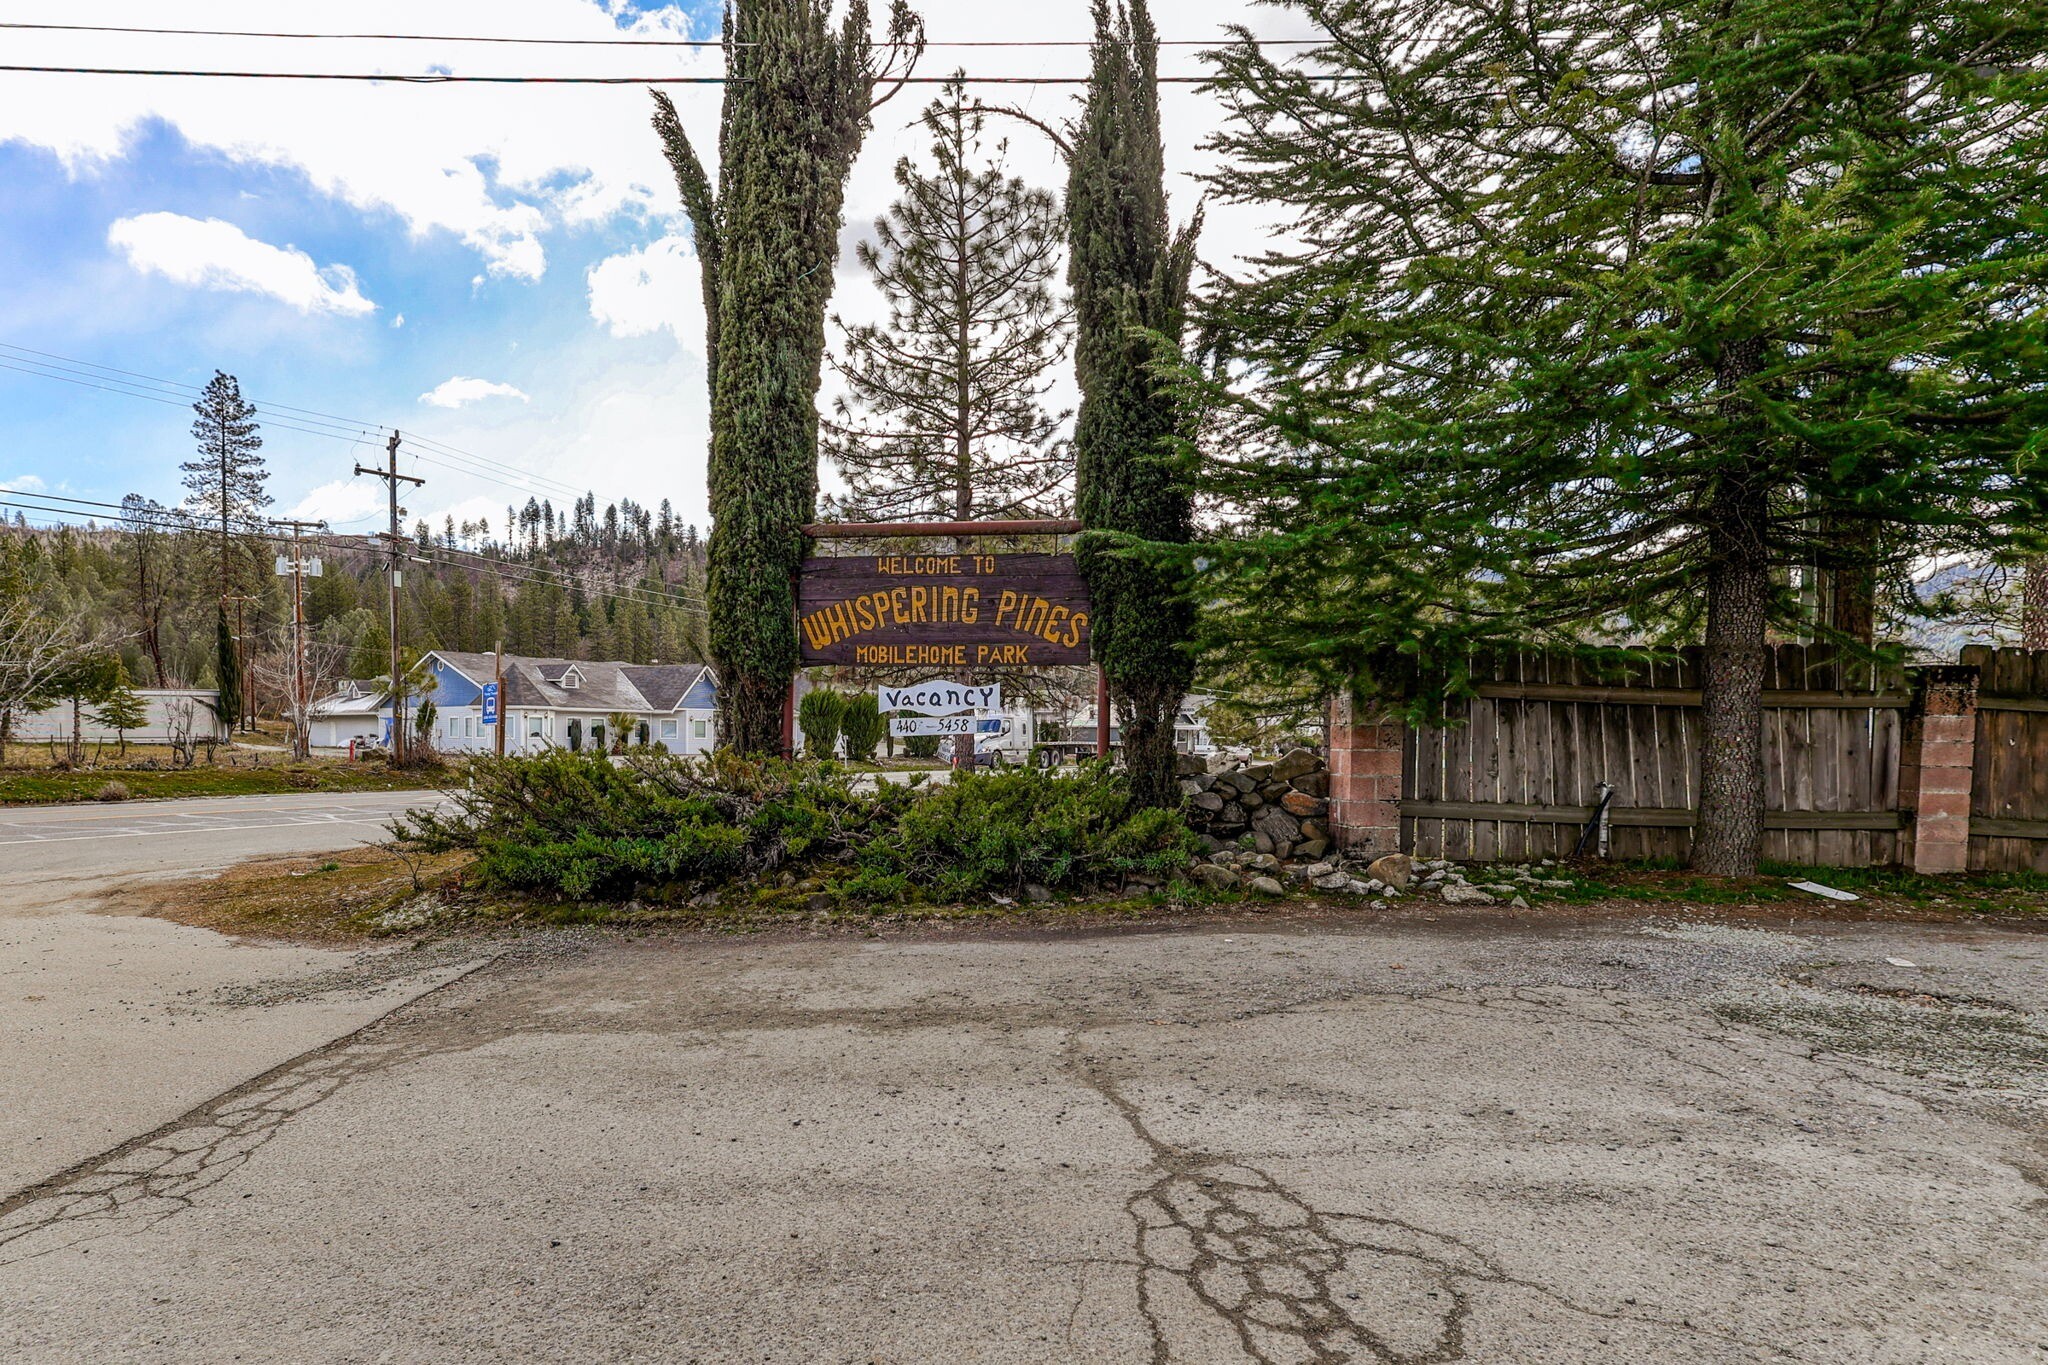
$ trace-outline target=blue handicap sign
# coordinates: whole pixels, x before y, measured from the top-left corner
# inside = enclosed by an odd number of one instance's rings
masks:
[[[482,714],[481,723],[486,726],[496,725],[498,719],[499,687],[496,681],[482,685]]]

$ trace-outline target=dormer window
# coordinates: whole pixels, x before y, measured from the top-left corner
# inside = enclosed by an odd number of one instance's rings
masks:
[[[559,685],[565,690],[575,690],[580,687],[581,679],[580,674],[573,669],[564,673]]]

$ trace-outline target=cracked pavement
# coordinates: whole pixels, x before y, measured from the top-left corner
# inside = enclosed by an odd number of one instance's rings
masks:
[[[57,1176],[0,1199],[0,1355],[10,1360],[1502,1362],[2048,1362],[2048,937],[1991,927],[1441,919],[1413,910],[1347,920],[1240,919],[1074,935],[937,929],[878,938],[535,935],[365,1028],[275,1067]]]

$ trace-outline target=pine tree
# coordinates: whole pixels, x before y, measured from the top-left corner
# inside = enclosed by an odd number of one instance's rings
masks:
[[[191,431],[198,446],[198,458],[180,465],[189,511],[215,528],[217,534],[219,590],[225,597],[246,580],[247,552],[238,553],[237,535],[246,536],[263,509],[273,502],[265,487],[269,475],[259,452],[263,444],[255,407],[242,398],[237,379],[218,370],[193,408],[196,415]]]
[[[1145,805],[1175,805],[1174,720],[1193,679],[1192,610],[1175,572],[1137,553],[1142,546],[1187,543],[1193,536],[1191,501],[1172,464],[1176,439],[1186,434],[1184,411],[1173,388],[1154,371],[1160,348],[1176,346],[1182,333],[1199,216],[1177,235],[1169,225],[1157,95],[1157,39],[1144,0],[1095,0],[1096,33],[1087,103],[1068,160],[1069,274],[1076,316],[1076,369],[1082,396],[1075,430],[1077,509],[1086,528],[1077,552],[1093,601],[1092,646],[1116,707],[1134,796]]]
[[[922,27],[902,0],[893,0],[886,42],[871,43],[866,0],[851,0],[836,31],[825,0],[731,0],[724,25],[729,80],[724,89],[717,193],[667,97],[657,91],[655,125],[674,170],[703,273],[711,396],[710,504],[714,522],[708,584],[711,644],[719,665],[726,740],[742,753],[767,754],[781,748],[781,710],[798,662],[792,582],[805,549],[800,527],[814,517],[818,486],[816,401],[846,178],[865,134],[877,89],[922,50]]]
[[[2048,498],[2032,449],[2048,412],[2037,317],[2048,261],[2037,212],[2048,186],[2039,64],[2048,12],[2023,0],[1875,7],[1810,0],[1648,0],[1528,18],[1475,0],[1396,0],[1334,7],[1288,0],[1331,41],[1284,57],[1240,40],[1221,55],[1217,82],[1233,113],[1216,142],[1224,197],[1263,206],[1286,230],[1204,318],[1238,382],[1201,393],[1219,406],[1210,487],[1242,513],[1238,534],[1205,548],[1218,627],[1239,654],[1337,686],[1397,687],[1420,665],[1419,707],[1455,686],[1473,648],[1703,642],[1704,698],[1695,867],[1722,876],[1755,871],[1763,823],[1762,690],[1767,629],[1804,626],[1784,576],[1818,562],[1904,588],[1914,561],[1933,554],[1995,552]]]
[[[242,398],[236,378],[218,370],[193,408],[196,415],[191,431],[198,444],[198,458],[181,465],[188,509],[217,528],[219,602],[217,606],[215,666],[218,683],[217,715],[231,726],[241,721],[241,658],[228,623],[227,599],[248,577],[248,555],[242,539],[252,529],[256,516],[273,501],[265,489],[268,473],[260,454],[262,443],[254,406]]]
[[[130,674],[118,658],[113,658],[111,674],[101,695],[92,701],[87,712],[96,724],[116,731],[120,754],[126,755],[125,732],[130,729],[140,729],[148,723],[147,705],[135,689]]]
[[[844,341],[832,363],[848,387],[826,424],[825,447],[849,486],[836,514],[854,520],[1007,518],[1045,515],[1071,471],[1071,455],[1058,433],[1069,414],[1045,410],[1050,370],[1064,358],[1069,320],[1050,287],[1058,266],[1063,226],[1055,196],[1005,172],[1006,143],[983,150],[984,117],[958,78],[927,109],[922,120],[933,136],[931,173],[906,156],[894,168],[900,196],[856,255],[890,305],[887,325],[839,326]]]

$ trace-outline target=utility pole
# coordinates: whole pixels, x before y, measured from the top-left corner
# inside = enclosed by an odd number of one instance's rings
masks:
[[[400,592],[402,584],[402,544],[398,495],[401,482],[423,487],[424,479],[399,474],[397,463],[401,434],[394,429],[387,444],[388,470],[355,465],[355,475],[368,474],[386,481],[389,501],[389,525],[386,539],[390,556],[389,623],[391,691],[393,713],[392,756],[394,762],[403,763],[406,750],[400,636]]]
[[[323,571],[319,560],[307,561],[300,550],[303,531],[324,529],[324,523],[292,520],[271,521],[272,526],[290,530],[292,537],[289,563],[280,561],[278,573],[289,573],[293,580],[292,667],[291,712],[293,727],[292,753],[294,757],[302,760],[308,757],[310,750],[305,668],[305,624],[303,598],[304,579],[309,573],[317,577]]]
[[[241,713],[236,719],[236,726],[246,732],[253,731],[255,706],[254,657],[246,642],[245,605],[259,601],[257,596],[246,594],[228,594],[221,598],[222,604],[233,603],[235,610],[235,629],[234,640],[237,657],[237,668],[243,679]]]

